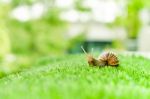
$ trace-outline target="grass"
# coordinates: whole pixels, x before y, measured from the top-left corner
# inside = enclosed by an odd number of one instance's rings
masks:
[[[119,56],[120,62],[120,67],[116,68],[111,67],[99,68],[95,68],[89,67],[84,56],[82,55],[71,55],[52,59],[48,57],[46,58],[41,58],[32,69],[25,70],[19,73],[9,75],[0,79],[0,98],[3,99],[102,99],[100,98],[109,99],[150,99],[150,75],[149,71],[150,65],[150,60],[141,57],[131,56]]]

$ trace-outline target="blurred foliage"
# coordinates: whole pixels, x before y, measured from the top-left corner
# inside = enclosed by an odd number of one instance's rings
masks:
[[[12,7],[16,7],[16,6],[24,4],[31,5],[34,3],[39,2],[44,0],[12,0],[11,5]],[[49,0],[47,1],[51,1],[53,0]]]
[[[128,2],[127,9],[127,14],[128,12],[127,16],[126,27],[127,27],[128,35],[129,38],[134,38],[132,39],[137,38],[138,33],[141,26],[141,22],[139,17],[140,11],[143,7],[144,5],[143,6],[143,1],[141,0],[132,0]]]
[[[58,19],[57,16],[58,16],[57,13],[52,11],[53,13],[46,15],[41,19],[33,21],[30,21],[25,23],[21,23],[16,20],[11,20],[10,24],[9,22],[10,29],[13,33],[10,34],[12,43],[12,50],[13,52],[21,54],[22,53],[35,53],[44,55],[49,54],[56,54],[63,53],[65,49],[67,42],[67,41],[64,36],[64,35],[67,25],[66,23]],[[20,40],[23,43],[21,44],[20,45]],[[17,37],[18,39],[15,38]]]
[[[124,16],[118,16],[112,24],[111,22],[108,26],[112,27],[117,26],[117,27],[120,26],[125,27],[127,31],[127,34],[128,38],[134,39],[137,38],[139,30],[141,26],[141,24],[139,16],[140,11],[143,7],[144,6],[143,1],[139,0],[128,0],[127,7],[125,11],[126,11],[126,15]]]
[[[135,39],[137,38],[139,31],[141,27],[140,12],[143,8],[150,8],[150,1],[148,0],[128,0],[127,4],[126,7],[127,5],[125,12],[126,10],[126,15],[124,16],[118,16],[113,24],[109,25],[111,26],[115,25],[116,26],[122,26],[126,28],[127,32],[127,34],[128,38]]]
[[[9,4],[7,4],[0,6],[0,21],[1,21],[0,25],[1,31],[1,35],[0,39],[2,44],[0,44],[4,50],[0,54],[3,53],[9,53],[11,49],[12,53],[20,54],[27,54],[25,53],[31,54],[31,53],[44,55],[51,54],[63,54],[68,48],[72,48],[72,46],[82,41],[83,39],[80,40],[80,37],[76,37],[68,41],[65,37],[65,32],[68,26],[67,22],[62,21],[59,17],[62,10],[62,9],[58,8],[53,5],[53,6],[49,7],[49,5],[53,4],[55,0],[14,0]],[[138,32],[141,26],[141,24],[138,16],[140,11],[144,6],[148,7],[149,1],[150,0],[128,0],[127,9],[127,17],[118,17],[115,22],[116,25],[120,26],[122,25],[126,26],[128,33],[128,37],[131,38],[136,38],[138,34]],[[9,13],[15,8],[22,4],[31,5],[35,3],[36,2],[41,2],[47,6],[47,11],[40,19],[36,20],[28,21],[23,23],[19,21],[10,18],[8,14]],[[83,5],[83,0],[75,0],[75,9],[81,12],[89,12],[92,10],[91,9]],[[5,55],[0,55],[3,56]]]
[[[68,26],[67,22],[62,21],[59,17],[60,12],[60,8],[53,7],[47,10],[47,11],[42,17],[38,19],[25,22],[21,22],[10,17],[10,14],[13,9],[23,4],[30,5],[36,1],[34,0],[13,0],[13,2],[5,4],[5,3],[0,4],[0,55],[0,77],[8,73],[19,71],[21,68],[25,68],[29,66],[33,65],[34,61],[39,57],[37,56],[46,55],[52,55],[50,56],[64,54],[66,51],[68,43],[68,41],[65,36]],[[45,2],[45,0],[40,0],[38,1]],[[54,0],[49,0],[52,1]]]
[[[114,40],[113,39],[112,46],[113,48],[119,50],[124,50],[125,48],[124,44],[123,46],[123,41],[118,39]]]
[[[120,27],[125,27],[125,24],[126,20],[125,16],[117,16],[115,20],[112,24],[109,25],[112,27],[116,26],[114,27],[118,26],[116,27],[122,26]]]
[[[82,35],[78,36],[74,38],[70,39],[65,36],[67,36],[66,31],[68,27],[68,22],[60,20],[60,15],[62,10],[54,5],[54,0],[12,0],[12,2],[10,3],[1,3],[0,6],[0,58],[0,77],[8,73],[19,71],[20,69],[28,67],[32,65],[33,65],[34,61],[40,56],[51,56],[51,57],[65,54],[68,50],[73,48],[73,45],[75,45],[83,41],[84,36]],[[26,5],[30,7],[37,2],[44,4],[46,13],[45,11],[41,18],[28,21],[22,22],[18,20],[14,19],[10,16],[12,11],[16,8],[21,6],[22,5]],[[77,0],[75,4],[75,9],[81,12],[90,10],[88,8],[84,7],[83,8],[81,3],[80,5],[80,0]]]
[[[140,0],[143,2],[143,6],[147,8],[150,8],[150,0]]]
[[[69,40],[68,45],[67,44],[69,51],[69,53],[79,53],[81,50],[81,44],[82,46],[86,38],[85,37],[85,33],[83,33],[85,32],[81,33],[78,35]]]
[[[4,59],[4,56],[8,54],[9,52],[10,54],[10,42],[9,35],[9,31],[6,25],[6,20],[7,22],[6,16],[8,12],[9,8],[10,7],[2,4],[0,4],[0,59],[1,61],[3,57]],[[6,10],[3,10],[4,9]]]
[[[54,54],[63,53],[65,48],[66,42],[66,40],[64,36],[65,30],[67,26],[66,22],[64,22],[59,18],[60,10],[57,8],[50,8],[47,13],[45,13],[43,17],[41,19],[29,21],[29,22],[22,23],[16,20],[10,20],[9,24],[11,32],[10,35],[12,43],[12,51],[16,53],[29,53],[46,54]],[[20,40],[23,43],[21,44],[20,45]],[[17,5],[19,1],[16,1]],[[25,2],[26,3],[29,1]],[[19,39],[16,39],[17,38]]]
[[[0,26],[0,59],[4,58],[3,57],[9,53],[10,53],[10,43],[7,29],[4,27]]]
[[[92,10],[88,7],[85,7],[83,4],[83,0],[75,0],[75,9],[81,12],[90,12]]]

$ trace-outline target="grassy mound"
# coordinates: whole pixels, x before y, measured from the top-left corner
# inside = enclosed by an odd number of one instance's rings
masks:
[[[150,75],[149,71],[150,65],[150,61],[141,57],[129,56],[130,57],[124,56],[119,56],[120,62],[120,67],[116,68],[111,67],[99,68],[95,68],[89,67],[84,56],[82,55],[73,55],[71,56],[66,56],[54,59],[46,58],[40,59],[38,63],[37,62],[38,66],[33,68],[29,70],[26,70],[22,72],[10,75],[6,77],[0,79],[0,98],[3,99],[98,99],[105,98],[110,99],[114,98],[123,99],[146,99],[150,98]]]

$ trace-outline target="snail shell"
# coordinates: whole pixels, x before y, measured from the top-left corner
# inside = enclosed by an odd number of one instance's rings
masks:
[[[110,66],[115,67],[119,66],[119,61],[117,57],[114,53],[110,52],[106,52],[101,54],[98,58],[99,59],[95,59],[91,54],[88,54],[84,49],[82,45],[81,48],[83,51],[87,56],[88,64],[91,66]]]
[[[119,61],[117,57],[114,53],[110,52],[104,52],[106,53],[102,53],[98,58],[98,59],[93,58],[93,56],[92,55],[88,55],[87,59],[88,57],[87,61],[88,59],[88,64],[91,66],[108,66],[117,67],[119,65]]]
[[[119,65],[119,61],[116,55],[117,54],[115,54],[111,52],[107,52],[103,53],[99,56],[97,60],[98,60],[100,64],[98,65],[101,66],[114,66],[115,67]]]

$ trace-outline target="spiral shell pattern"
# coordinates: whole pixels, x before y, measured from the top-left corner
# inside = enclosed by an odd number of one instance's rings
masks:
[[[106,53],[102,53],[98,58],[98,60],[100,64],[98,65],[103,66],[114,66],[114,67],[119,65],[119,61],[117,57],[114,53],[110,52],[104,52]]]

